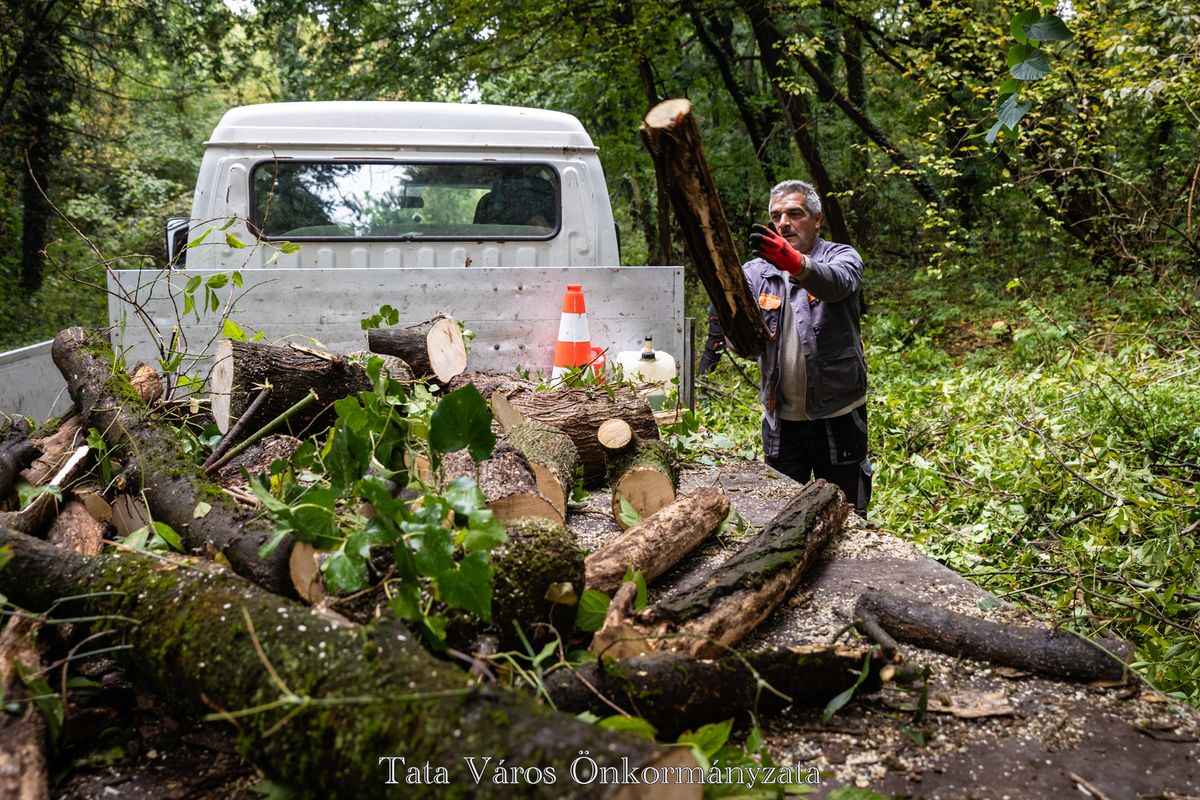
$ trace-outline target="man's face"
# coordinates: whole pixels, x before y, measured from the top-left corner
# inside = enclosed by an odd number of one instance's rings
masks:
[[[823,214],[812,215],[804,205],[806,198],[804,193],[798,192],[777,197],[771,200],[769,207],[770,219],[780,234],[798,251],[805,254],[810,253],[815,244],[818,233],[823,220]]]

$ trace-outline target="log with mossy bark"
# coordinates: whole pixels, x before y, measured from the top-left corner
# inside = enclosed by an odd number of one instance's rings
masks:
[[[576,472],[579,465],[579,453],[571,438],[558,429],[545,423],[529,420],[516,425],[507,431],[504,438],[525,455],[534,471],[538,488],[565,519],[567,511],[567,503],[574,485]]]
[[[888,666],[868,650],[833,646],[784,648],[742,653],[727,652],[717,659],[696,659],[680,653],[652,653],[620,659],[606,658],[578,667],[557,670],[545,678],[545,691],[559,710],[574,713],[587,711],[606,716],[613,713],[613,705],[652,724],[660,737],[673,738],[685,730],[731,718],[744,721],[750,714],[776,710],[791,704],[803,707],[820,707],[840,693],[854,686],[864,668],[869,671],[857,690],[865,694],[878,690],[882,682],[881,672]]]
[[[127,649],[119,650],[128,675],[197,711],[216,711],[236,720],[238,750],[275,780],[296,787],[304,797],[394,798],[398,786],[387,783],[393,766],[406,797],[480,796],[595,797],[628,787],[580,785],[570,780],[570,764],[585,750],[598,765],[621,766],[625,757],[633,768],[694,765],[689,751],[615,734],[541,707],[522,695],[476,683],[453,664],[435,659],[398,624],[370,628],[339,622],[301,604],[277,597],[227,573],[164,564],[161,559],[130,551],[83,558],[18,533],[0,529],[0,544],[12,548],[13,560],[0,573],[0,591],[29,610],[44,611],[64,595],[76,598],[56,606],[58,615],[99,617]],[[542,783],[514,777],[511,785],[493,782],[501,759],[507,767],[538,768]],[[409,784],[404,779],[409,766],[425,769],[439,780]],[[471,765],[486,770],[478,783],[472,776]],[[677,786],[693,793],[679,796],[699,797],[699,786]],[[660,797],[656,790],[631,796]],[[553,768],[557,781],[544,780]]]
[[[1117,639],[1090,640],[1070,632],[1004,624],[954,612],[925,603],[874,590],[867,590],[857,600],[854,612],[856,624],[861,632],[877,641],[888,654],[895,654],[897,640],[954,656],[992,662],[1012,668],[1080,681],[1120,681],[1125,679],[1135,649],[1128,641]]]
[[[719,567],[679,587],[671,596],[635,615],[629,607],[622,609],[615,598],[603,628],[595,634],[591,650],[616,657],[658,650],[686,651],[699,658],[717,657],[760,624],[793,593],[810,567],[818,560],[830,538],[842,528],[849,509],[838,487],[817,479],[800,489],[758,534],[744,544]]]
[[[606,451],[597,438],[598,429],[607,420],[614,417],[623,419],[630,424],[636,436],[645,441],[658,440],[660,436],[650,405],[629,386],[570,388],[562,387],[542,392],[536,392],[520,386],[497,389],[490,397],[494,414],[504,431],[525,420],[534,420],[551,425],[569,436],[578,450],[586,485],[597,486],[604,481],[607,464]]]
[[[68,390],[87,426],[100,431],[108,447],[127,460],[124,483],[147,503],[154,519],[173,527],[189,550],[210,554],[220,553],[237,573],[273,592],[289,596],[293,594],[288,564],[293,538],[285,535],[270,553],[260,556],[260,549],[274,538],[275,526],[256,512],[243,509],[200,472],[173,431],[147,408],[122,371],[113,369],[111,349],[103,332],[73,327],[60,333],[53,342],[52,357],[67,381]]]
[[[625,515],[625,505],[631,507],[640,521],[675,501],[678,482],[678,473],[673,452],[661,439],[645,442],[638,442],[635,448],[621,453],[608,463],[608,482],[611,489],[611,507],[614,518],[623,530],[636,523]]]
[[[39,677],[42,670],[41,650],[36,639],[40,623],[14,616],[8,619],[0,633],[0,689],[6,708],[0,716],[0,798],[7,800],[47,800],[50,796],[47,751],[47,728],[43,717],[32,698],[38,690],[29,683]]]
[[[467,364],[466,346],[458,322],[447,316],[441,315],[411,326],[369,329],[367,333],[368,348],[371,352],[399,357],[407,363],[417,377],[431,376],[443,385],[464,372]]]
[[[492,454],[486,460],[476,463],[465,449],[443,456],[443,476],[447,483],[459,477],[473,478],[486,499],[486,505],[500,521],[505,521],[529,517],[535,517],[562,523],[565,517],[539,490],[536,475],[527,458],[515,447],[502,440],[497,442]]]
[[[705,487],[675,500],[616,537],[606,542],[589,555],[585,562],[587,587],[606,593],[616,591],[630,567],[640,572],[649,584],[681,560],[716,530],[729,513],[729,499],[719,487]]]
[[[0,440],[0,502],[4,501],[10,493],[19,474],[34,462],[42,453],[30,437],[30,429],[25,419],[21,417],[13,417],[8,420]],[[0,422],[4,421],[0,415]]]
[[[734,351],[747,358],[755,358],[763,352],[771,338],[745,279],[736,247],[704,154],[700,132],[689,100],[671,99],[658,104],[648,112],[640,128],[642,138],[653,158],[656,171],[667,191],[690,256],[712,303],[725,335]]]

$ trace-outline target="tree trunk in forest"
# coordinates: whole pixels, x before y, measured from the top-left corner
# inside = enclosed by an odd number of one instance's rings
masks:
[[[37,677],[42,669],[41,657],[34,636],[41,624],[26,619],[11,617],[0,632],[0,690],[5,704],[17,704],[19,712],[0,714],[0,798],[7,800],[46,800],[50,797],[48,767],[46,755],[47,733],[45,722],[38,708],[30,699],[33,690],[26,686],[24,676]]]
[[[147,410],[122,371],[113,369],[107,338],[100,331],[72,328],[62,332],[53,340],[52,357],[67,381],[68,391],[83,416],[85,426],[99,430],[110,448],[128,453],[126,482],[140,490],[156,519],[173,527],[189,550],[221,553],[236,572],[274,593],[291,596],[293,592],[288,566],[293,537],[285,536],[267,556],[259,556],[259,549],[274,537],[275,526],[256,511],[246,511],[200,473],[193,461],[183,452],[179,438]],[[198,516],[196,512],[202,502],[208,505],[208,512]]]
[[[611,627],[608,622],[595,636],[591,649],[601,655],[611,648],[613,657],[657,650],[687,650],[696,658],[717,657],[762,622],[796,589],[809,567],[815,563],[832,535],[841,530],[849,508],[837,487],[817,479],[803,487],[759,533],[710,574],[699,576],[699,580],[679,588],[668,600],[645,609],[635,617],[614,614]]]
[[[474,479],[487,500],[487,506],[498,519],[505,522],[526,517],[535,517],[561,524],[565,518],[539,490],[536,475],[527,458],[514,446],[504,441],[498,441],[490,457],[477,464],[465,449],[443,456],[444,478],[447,483],[458,477],[467,476]]]
[[[744,357],[755,358],[764,351],[770,337],[756,304],[748,289],[741,264],[716,187],[705,159],[699,129],[691,110],[691,103],[684,99],[674,99],[658,104],[646,116],[640,128],[643,140],[666,184],[674,211],[690,255],[715,309],[725,334],[734,350]]]
[[[697,659],[679,653],[652,653],[621,659],[604,658],[578,667],[558,670],[545,677],[546,691],[558,710],[573,713],[588,711],[605,716],[614,712],[606,699],[631,714],[651,722],[660,738],[673,739],[685,730],[731,718],[741,720],[793,704],[804,707],[821,707],[838,694],[853,687],[865,664],[870,673],[857,690],[865,694],[880,688],[882,660],[870,657],[868,650],[837,647],[796,647],[744,653],[724,653],[719,659]],[[774,691],[764,691],[760,681],[765,681]]]
[[[86,559],[25,536],[0,529],[0,543],[13,549],[13,559],[0,573],[0,590],[26,608],[43,611],[63,595],[78,598],[57,607],[61,615],[105,617],[103,626],[116,630],[129,649],[122,651],[128,674],[202,712],[218,708],[232,714],[258,707],[237,719],[238,750],[272,777],[320,796],[394,797],[389,775],[403,785],[410,766],[437,777],[405,785],[406,797],[440,797],[447,792],[443,783],[479,797],[596,797],[615,788],[580,785],[571,780],[570,766],[584,750],[599,765],[621,765],[624,756],[634,768],[694,765],[686,748],[663,748],[639,738],[615,734],[539,706],[517,694],[473,682],[459,668],[428,655],[415,638],[396,625],[366,628],[333,620],[301,604],[271,595],[230,575],[185,568],[164,568],[161,560],[128,551]],[[513,779],[514,786],[492,782],[501,759],[510,767],[536,768],[533,779]],[[672,786],[692,792],[678,796],[699,797],[699,786]],[[634,796],[661,797],[661,786]],[[482,780],[473,779],[470,766],[485,770]],[[546,780],[552,768],[557,781]]]
[[[609,594],[619,587],[629,566],[641,572],[649,584],[677,563],[714,532],[729,513],[729,498],[718,487],[707,487],[679,498],[599,547],[587,557],[585,563],[587,575],[586,587]]]
[[[368,348],[371,352],[399,357],[409,365],[417,378],[430,375],[443,385],[466,370],[467,350],[458,323],[450,317],[439,316],[430,320],[408,327],[373,328],[367,331]]]
[[[525,455],[534,471],[538,488],[565,520],[567,512],[567,505],[575,480],[575,473],[580,464],[578,451],[570,437],[556,428],[547,424],[531,420],[514,425],[505,435],[505,439]]]
[[[622,501],[628,504],[642,520],[675,501],[678,482],[678,471],[674,463],[673,453],[661,439],[645,443],[639,442],[636,448],[619,456],[609,464],[608,474],[611,491],[611,506],[614,517],[623,531],[631,526],[622,519]]]
[[[312,390],[319,399],[288,420],[289,429],[294,435],[319,418],[328,417],[332,403],[343,397],[373,388],[362,365],[349,361],[345,356],[326,353],[294,345],[276,346],[262,343],[224,339],[217,344],[210,384],[210,408],[219,430],[224,434],[248,410],[265,387],[270,387],[269,397],[255,408],[251,418],[240,427],[245,435],[251,434],[290,408]]]
[[[952,612],[944,609],[873,590],[866,590],[855,604],[855,619],[860,631],[879,642],[887,652],[894,653],[896,645],[892,638],[954,656],[987,661],[1018,669],[1081,681],[1120,681],[1125,679],[1128,664],[1133,655],[1133,646],[1125,640],[1107,639],[1091,641],[1069,632],[1007,625]]]
[[[620,418],[628,422],[637,436],[647,441],[660,439],[659,430],[649,403],[628,385],[615,387],[559,388],[542,393],[519,387],[499,390],[491,395],[493,411],[497,420],[505,430],[526,419],[539,421],[555,427],[571,438],[578,451],[586,485],[597,486],[606,476],[607,460],[605,449],[598,442],[597,433],[600,425],[610,418]]]

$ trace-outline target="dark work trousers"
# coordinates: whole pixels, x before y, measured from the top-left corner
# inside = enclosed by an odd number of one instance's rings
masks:
[[[806,421],[780,420],[780,453],[778,457],[766,457],[766,464],[801,483],[806,483],[814,476],[839,486],[858,515],[865,518],[871,494],[872,468],[867,455],[867,417],[865,404],[842,416],[826,419]]]

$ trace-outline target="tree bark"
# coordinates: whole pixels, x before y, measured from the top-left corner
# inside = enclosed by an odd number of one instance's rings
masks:
[[[532,420],[517,424],[506,433],[505,439],[525,455],[534,471],[538,489],[550,502],[565,521],[567,512],[567,505],[575,480],[576,471],[579,466],[579,453],[569,436],[550,425]]]
[[[67,381],[69,393],[82,414],[86,426],[99,430],[110,448],[128,452],[127,482],[140,489],[156,520],[170,524],[190,550],[222,553],[234,571],[272,592],[291,597],[293,592],[287,564],[294,539],[286,535],[268,555],[259,557],[259,549],[274,537],[274,525],[256,512],[246,511],[200,473],[197,467],[183,451],[178,438],[150,413],[120,370],[113,369],[110,348],[102,332],[73,327],[60,333],[53,342],[52,357]],[[210,509],[200,517],[195,513],[202,501]]]
[[[643,139],[668,190],[673,209],[696,269],[716,310],[716,314],[733,349],[745,358],[758,357],[771,339],[754,300],[749,291],[723,208],[704,156],[699,129],[691,110],[691,103],[684,99],[674,99],[658,104],[646,116],[640,128]]]
[[[617,616],[596,634],[591,649],[603,655],[606,649],[615,648],[614,657],[656,650],[686,650],[696,658],[717,657],[762,622],[796,589],[809,567],[816,562],[831,536],[841,529],[849,509],[837,487],[817,479],[803,487],[760,532],[717,569],[693,583],[681,587],[671,598],[644,610],[634,618]]]
[[[467,362],[466,348],[458,323],[447,316],[440,316],[409,327],[374,328],[367,331],[368,348],[371,352],[399,357],[409,365],[417,377],[430,375],[443,385],[465,371]]]
[[[870,630],[873,624],[892,637],[918,646],[955,656],[987,661],[1018,669],[1082,681],[1119,681],[1124,679],[1133,651],[1132,645],[1125,640],[1104,639],[1093,642],[1069,632],[1007,625],[968,616],[874,590],[866,590],[855,604],[855,620],[861,630]],[[884,650],[894,650],[895,644],[876,634],[873,638],[883,638]]]
[[[609,418],[618,417],[628,422],[638,437],[647,441],[660,439],[658,428],[648,402],[628,386],[573,388],[562,387],[543,393],[519,387],[501,389],[490,396],[497,421],[507,430],[523,420],[534,420],[554,426],[571,438],[578,451],[586,485],[597,486],[606,476],[607,456],[597,437],[599,427]]]
[[[662,575],[713,533],[729,513],[729,499],[720,488],[708,487],[677,499],[591,553],[586,560],[586,587],[609,594],[618,589],[629,566],[641,572],[648,584]]]
[[[12,490],[15,481],[20,473],[34,462],[41,454],[41,450],[29,437],[29,426],[23,418],[13,417],[0,441],[0,502],[4,501]]]
[[[115,553],[86,559],[16,533],[0,530],[0,543],[12,547],[15,556],[0,574],[0,590],[31,611],[46,609],[60,596],[78,596],[58,609],[66,616],[105,616],[104,626],[114,629],[129,648],[123,652],[127,673],[199,711],[246,712],[237,719],[239,751],[272,777],[303,788],[314,796],[395,797],[388,766],[402,785],[409,767],[425,768],[461,792],[490,797],[601,797],[609,787],[579,785],[570,779],[570,764],[585,750],[600,765],[620,765],[623,756],[636,766],[694,765],[687,751],[609,732],[538,706],[520,695],[473,682],[460,669],[432,657],[396,624],[369,629],[332,620],[301,604],[269,594],[229,575],[184,568],[164,568],[160,561],[138,553]],[[493,783],[493,773],[502,758],[509,767],[540,767],[543,782],[514,780],[517,786]],[[427,780],[406,786],[406,797],[444,797],[448,788]],[[487,772],[478,783],[471,775],[467,756]],[[556,783],[544,780],[549,768],[556,772]]]
[[[85,556],[99,555],[103,548],[104,525],[93,517],[81,500],[71,498],[61,509],[46,538],[49,543],[62,547]]]
[[[446,455],[443,460],[444,476],[447,482],[461,476],[468,476],[474,479],[487,499],[487,506],[499,520],[506,522],[524,517],[535,517],[561,524],[565,518],[540,491],[534,471],[528,460],[518,449],[504,441],[498,441],[489,459],[477,464],[465,450]]]
[[[879,689],[882,660],[869,657],[867,650],[838,647],[798,647],[746,653],[726,653],[717,659],[697,659],[679,653],[652,653],[621,659],[606,658],[579,667],[555,671],[545,678],[546,691],[558,710],[573,713],[588,711],[605,716],[614,711],[606,700],[652,724],[661,738],[673,739],[685,730],[730,718],[745,720],[750,714],[778,710],[790,704],[805,707],[819,707],[854,685],[865,663],[870,672],[858,690],[865,694]],[[764,691],[760,679],[774,690]]]
[[[678,473],[670,448],[659,439],[650,442],[638,443],[637,447],[610,462],[608,471],[611,490],[611,507],[614,518],[623,531],[631,526],[622,519],[622,501],[628,503],[643,520],[676,500]]]
[[[0,690],[6,704],[20,704],[20,713],[0,713],[0,796],[8,800],[49,800],[48,767],[46,755],[47,730],[42,715],[29,697],[31,693],[22,678],[22,673],[33,676],[42,669],[40,653],[33,637],[40,624],[13,616],[0,632]]]

